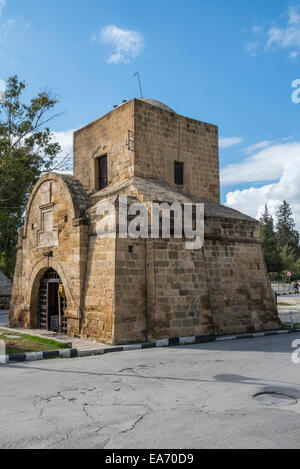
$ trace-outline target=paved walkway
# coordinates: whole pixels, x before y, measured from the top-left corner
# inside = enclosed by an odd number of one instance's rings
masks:
[[[9,327],[8,315],[8,311],[0,311],[0,327],[5,328],[9,328],[10,331],[18,333],[22,333],[45,338],[52,338],[61,342],[71,344],[72,348],[79,350],[95,350],[95,351],[113,347],[112,345],[104,344],[96,341],[77,338],[73,338],[63,334],[58,334],[54,332],[37,329],[13,328]]]

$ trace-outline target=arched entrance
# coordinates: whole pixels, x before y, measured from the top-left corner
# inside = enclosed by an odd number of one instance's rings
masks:
[[[57,272],[50,268],[44,275],[40,282],[39,297],[38,306],[39,304],[39,328],[45,330],[50,330],[48,331],[67,333],[67,320],[65,316],[65,311],[67,306],[67,302],[61,280]]]

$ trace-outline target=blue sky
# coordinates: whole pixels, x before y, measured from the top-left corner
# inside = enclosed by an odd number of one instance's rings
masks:
[[[14,74],[27,81],[30,93],[34,93],[44,86],[52,90],[60,97],[59,109],[67,112],[52,125],[65,150],[70,146],[72,130],[84,125],[112,109],[114,104],[139,96],[138,82],[133,75],[138,70],[141,74],[144,96],[161,100],[181,114],[218,125],[220,133],[220,160],[222,171],[222,201],[253,216],[258,216],[263,204],[268,202],[273,213],[285,197],[291,204],[300,229],[300,105],[292,102],[292,82],[300,76],[300,1],[272,0],[262,1],[218,0],[211,2],[199,0],[155,0],[147,1],[123,0],[0,0],[0,80]]]

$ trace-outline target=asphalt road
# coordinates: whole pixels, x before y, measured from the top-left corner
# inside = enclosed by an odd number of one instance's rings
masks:
[[[291,357],[293,340],[298,339],[300,344],[300,334],[279,336],[202,345],[117,353],[99,357],[0,365],[0,448],[152,448],[156,449],[177,448],[183,449],[200,448],[300,448],[300,365],[293,364]],[[283,400],[279,407],[266,405],[268,401],[257,402],[252,396],[265,391],[273,391],[294,397],[291,406]]]

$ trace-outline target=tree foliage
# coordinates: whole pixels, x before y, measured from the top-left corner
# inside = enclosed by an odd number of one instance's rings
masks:
[[[278,249],[276,236],[274,228],[274,222],[266,204],[265,210],[261,217],[260,221],[261,225],[261,230],[262,246],[267,268],[269,272],[278,272],[282,269],[279,247]]]
[[[28,103],[24,103],[22,99],[26,85],[15,76],[8,79],[5,100],[0,106],[0,267],[8,276],[12,277],[15,263],[15,254],[18,230],[22,224],[24,214],[30,193],[42,173],[61,168],[66,163],[67,158],[56,165],[57,157],[61,150],[60,145],[53,141],[53,135],[49,128],[50,121],[56,116],[51,114],[58,100],[47,91],[42,91]]]
[[[290,205],[284,200],[278,209],[276,214],[277,216],[277,223],[276,227],[277,231],[277,241],[278,245],[281,250],[285,250],[290,253],[297,253],[299,246],[299,234],[296,228],[295,222],[292,216],[292,211]]]
[[[298,259],[300,254],[299,247],[299,234],[297,230],[290,205],[284,200],[276,212],[277,220],[276,231],[274,227],[274,221],[266,205],[265,210],[260,219],[261,228],[262,246],[265,259],[268,270],[275,279],[276,276],[286,278],[287,271],[291,271],[300,276],[300,259]]]

